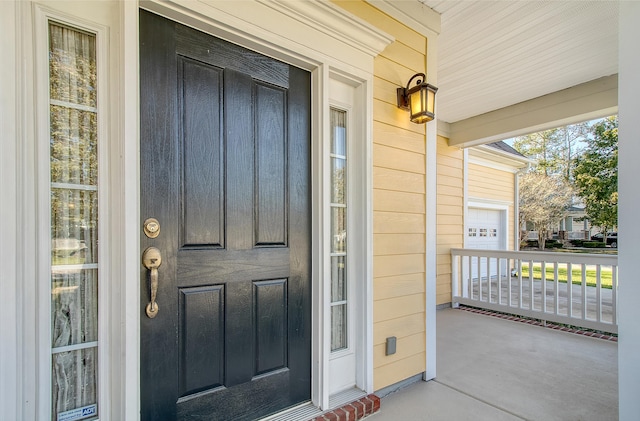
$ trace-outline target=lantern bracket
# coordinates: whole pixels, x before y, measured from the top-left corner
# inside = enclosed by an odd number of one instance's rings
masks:
[[[416,86],[421,85],[426,79],[426,75],[423,73],[417,73],[411,77],[408,82],[406,88],[397,88],[397,104],[398,108],[405,110],[409,110],[409,106],[407,92],[409,91],[410,87],[412,81],[417,78],[421,78],[416,81]]]

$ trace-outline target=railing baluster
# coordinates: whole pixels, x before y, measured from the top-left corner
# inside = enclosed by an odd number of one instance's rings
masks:
[[[534,309],[534,289],[533,274],[534,268],[533,264],[533,260],[530,260],[529,263],[529,310],[533,311]]]
[[[497,261],[497,290],[498,288],[497,295],[497,302],[500,306],[502,303],[502,298],[501,300],[502,294],[502,263],[501,265],[502,259],[498,258]],[[506,266],[506,261],[505,264]]]
[[[478,257],[478,273],[479,285],[478,289],[479,293],[479,301],[483,301],[483,295],[482,290],[483,286],[482,267],[482,262],[483,258],[479,256]]]
[[[522,260],[519,260],[519,274],[518,278],[519,284],[518,308],[521,309],[523,308],[523,281],[522,274],[523,270],[522,266]]]
[[[542,301],[541,311],[546,314],[548,305],[547,300],[547,273],[546,275],[547,261],[542,259],[541,266],[541,279]]]
[[[487,257],[487,286],[488,284],[487,293],[487,302],[491,303],[492,291],[492,268],[491,264],[492,260],[490,257]]]
[[[572,319],[573,315],[573,291],[572,284],[573,286],[572,275],[572,264],[568,262],[567,267],[567,317]]]
[[[473,300],[473,259],[474,257],[470,255],[469,257],[468,266],[468,275],[469,273],[468,280],[469,278],[468,287],[468,297]]]
[[[582,270],[581,276],[581,280],[582,302],[582,319],[585,320],[588,318],[586,317],[587,311],[587,307],[586,286],[586,264],[583,263],[581,266]]]
[[[470,298],[468,294],[468,290],[469,276],[468,269],[469,265],[468,264],[469,256],[463,256],[463,258],[461,262],[462,273],[461,274],[462,279],[461,292],[462,297],[466,298]]]
[[[518,272],[519,270],[517,261],[515,259],[513,260],[509,259],[508,263],[510,267],[508,268],[509,272],[507,276],[508,276],[508,306],[512,308],[512,282],[511,269],[512,267]],[[513,262],[513,267],[512,265],[511,267],[511,262]]]
[[[554,314],[559,314],[559,277],[558,262],[554,262]]]
[[[612,266],[612,324],[617,326],[617,301],[618,279],[618,266]]]
[[[596,267],[596,321],[601,322],[602,320],[602,313],[601,290],[601,265],[597,264]]]

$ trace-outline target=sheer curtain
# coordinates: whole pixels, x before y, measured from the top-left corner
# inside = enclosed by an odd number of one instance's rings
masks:
[[[97,179],[97,144],[96,40],[94,35],[55,23],[49,22],[50,129],[51,213],[51,254],[52,410],[52,419],[62,419],[71,416],[71,411],[84,409],[86,414],[97,413],[98,282]]]

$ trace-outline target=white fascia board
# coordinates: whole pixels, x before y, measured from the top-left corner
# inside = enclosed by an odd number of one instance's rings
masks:
[[[456,122],[450,123],[449,145],[465,147],[495,142],[517,136],[524,135],[615,114],[618,110],[618,75],[614,74],[546,95]]]
[[[513,205],[514,201],[508,201],[486,198],[479,197],[473,196],[468,196],[467,207],[470,208],[487,209],[500,210],[508,210],[508,207]]]
[[[480,145],[475,147],[469,148],[469,162],[480,165],[505,171],[516,172],[520,169],[529,166],[534,162],[531,159],[511,154],[507,152],[501,151],[486,145]]]
[[[437,120],[437,135],[449,139],[451,135],[451,130],[450,123],[441,120]]]

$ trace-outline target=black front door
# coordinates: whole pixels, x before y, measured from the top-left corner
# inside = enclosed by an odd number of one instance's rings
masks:
[[[143,420],[168,420],[179,419],[224,420],[255,419],[310,399],[311,311],[310,265],[310,73],[143,11],[140,15],[141,163],[141,224],[150,217],[159,221],[159,236],[142,234],[141,250],[156,246],[162,257],[157,273],[157,315],[150,319],[144,309],[150,301],[152,272],[141,265],[141,408]]]

